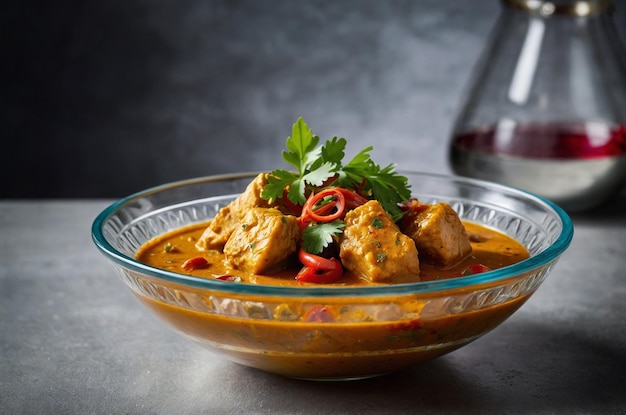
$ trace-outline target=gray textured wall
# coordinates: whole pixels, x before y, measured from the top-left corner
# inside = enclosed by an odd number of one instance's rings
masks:
[[[117,197],[165,182],[209,174],[266,169],[284,166],[279,153],[295,119],[302,115],[323,139],[338,135],[349,139],[349,153],[374,144],[374,157],[381,164],[393,162],[404,168],[447,173],[446,144],[453,116],[470,71],[500,11],[498,0],[447,1],[435,0],[357,0],[335,1],[248,0],[168,1],[140,0],[72,0],[63,2],[15,2],[1,13],[4,71],[0,103],[3,143],[1,160],[3,183],[0,197]],[[618,6],[616,18],[623,35],[626,19]]]

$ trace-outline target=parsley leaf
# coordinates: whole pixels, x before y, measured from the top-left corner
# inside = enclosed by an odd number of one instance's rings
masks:
[[[335,220],[335,221],[324,223],[317,223],[311,224],[304,229],[302,237],[302,243],[306,251],[313,254],[318,254],[322,252],[324,248],[331,244],[333,241],[333,237],[341,234],[345,225],[343,221]]]

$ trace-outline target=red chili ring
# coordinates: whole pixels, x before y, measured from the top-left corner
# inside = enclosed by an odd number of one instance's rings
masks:
[[[316,222],[329,222],[341,218],[345,212],[345,196],[338,188],[327,188],[314,195],[310,196],[305,203],[303,207],[303,215],[310,218]],[[329,206],[333,206],[337,209],[334,213],[323,216],[317,213],[321,211],[325,213],[329,208],[323,206],[314,211],[315,205],[327,196],[332,196],[336,199],[333,204],[329,204]]]

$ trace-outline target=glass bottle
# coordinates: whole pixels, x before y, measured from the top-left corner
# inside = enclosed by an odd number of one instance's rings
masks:
[[[525,189],[548,198],[570,211],[583,211],[599,206],[621,191],[626,178],[626,55],[610,14],[614,5],[610,0],[582,1],[502,0],[503,8],[485,49],[472,75],[465,99],[453,128],[449,156],[451,167],[455,173],[502,183]]]

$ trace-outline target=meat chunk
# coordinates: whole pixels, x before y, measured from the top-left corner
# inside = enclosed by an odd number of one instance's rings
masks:
[[[240,195],[228,205],[220,209],[196,243],[196,248],[200,250],[222,250],[233,231],[241,225],[241,219],[247,210],[253,207],[270,207],[267,201],[260,196],[264,187],[268,182],[267,177],[267,173],[261,173],[248,185],[244,192]]]
[[[224,248],[225,260],[228,265],[236,269],[240,269],[257,274],[266,273],[278,270],[285,266],[290,255],[296,251],[301,234],[296,217],[289,215],[285,215],[275,208],[264,208],[254,207],[246,210],[237,227],[232,233],[225,244]]]
[[[401,222],[402,231],[414,240],[420,255],[420,261],[444,268],[454,266],[471,254],[472,250],[468,234],[456,212],[446,203],[438,203],[430,205],[420,205],[417,214],[409,219]]]
[[[340,257],[345,269],[371,282],[392,283],[399,283],[419,281],[419,264],[418,253],[414,241],[402,233],[391,217],[382,207],[378,201],[373,200],[348,212],[345,217],[345,229],[340,239],[339,248]]]

